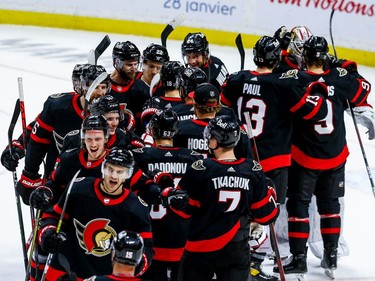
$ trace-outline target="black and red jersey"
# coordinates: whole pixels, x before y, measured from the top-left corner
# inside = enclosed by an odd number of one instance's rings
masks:
[[[111,275],[101,276],[94,276],[84,280],[87,281],[140,281],[143,279],[135,277],[130,277],[118,274],[119,275],[112,274]]]
[[[259,163],[254,160],[243,158],[233,161],[222,161],[211,158],[199,160],[192,164],[186,173],[179,182],[178,188],[186,190],[189,197],[188,204],[184,211],[180,211],[180,215],[186,217],[190,217],[190,222],[188,230],[188,236],[185,249],[191,252],[210,252],[220,250],[232,240],[242,238],[241,240],[247,239],[249,225],[248,221],[250,217],[254,220],[261,224],[269,224],[277,218],[278,213],[278,209],[272,195],[272,190],[267,187],[264,174]]]
[[[217,57],[211,55],[208,62],[204,65],[199,68],[204,71],[208,79],[208,82],[213,85],[219,90],[224,82],[225,82],[228,76],[228,71],[226,67],[222,61]]]
[[[156,204],[151,206],[150,214],[152,222],[152,228],[154,243],[154,260],[175,262],[180,260],[186,241],[186,234],[188,222],[185,218],[182,218],[171,209],[165,207],[160,204]],[[156,147],[150,147],[133,150],[133,153],[136,164],[144,171],[152,171],[156,169],[170,173],[173,177],[176,186],[179,181],[186,171],[196,160],[203,159],[203,155],[186,148],[158,146]]]
[[[321,94],[311,95],[309,87],[303,88],[303,84],[300,80],[298,70],[292,70],[286,73],[281,74],[273,73],[261,73],[254,71],[245,70],[232,74],[223,87],[221,98],[223,103],[233,108],[236,113],[247,129],[252,128],[248,131],[255,137],[260,162],[265,172],[278,168],[291,165],[291,147],[292,125],[292,118],[304,120],[303,122],[310,120],[318,120],[326,117],[327,109],[324,98]]]
[[[332,169],[344,163],[349,153],[346,141],[346,134],[344,120],[344,112],[348,107],[348,102],[353,105],[367,104],[366,100],[371,88],[371,84],[359,75],[353,75],[343,68],[331,68],[319,74],[306,71],[300,76],[308,81],[322,81],[327,85],[328,91],[327,104],[328,112],[326,117],[316,122],[304,123],[297,119],[294,122],[294,128],[292,152],[292,158],[302,166],[307,168],[321,170]]]
[[[144,144],[142,139],[136,134],[134,132],[122,130],[123,129],[116,128],[115,134],[111,135],[110,136],[107,143],[107,148],[111,148],[116,146],[124,148],[130,150],[132,149],[144,147]]]
[[[45,175],[48,177],[54,166],[56,159],[60,153],[65,135],[72,130],[80,129],[85,114],[80,101],[80,95],[73,92],[68,93],[60,93],[49,96],[45,103],[42,111],[36,119],[34,127],[33,127],[27,149],[28,152],[25,159],[25,170],[33,173],[37,173],[42,162],[47,153],[45,169]]]
[[[53,193],[53,199],[55,203],[56,203],[75,174],[79,171],[78,177],[101,177],[101,166],[103,161],[106,154],[101,157],[101,158],[94,161],[88,161],[88,151],[84,148],[80,149],[76,148],[77,149],[68,150],[64,152],[56,159],[56,163],[54,171],[52,173],[50,178],[45,185],[51,189]]]
[[[100,188],[101,179],[89,177],[87,178],[77,178],[69,192],[65,192],[56,205],[47,210],[42,217],[39,235],[52,225],[56,226],[61,214],[65,201],[67,202],[61,231],[67,234],[67,239],[59,250],[57,254],[53,255],[52,261],[46,277],[47,280],[55,280],[65,272],[58,260],[58,253],[62,254],[69,260],[72,271],[76,273],[79,278],[87,278],[94,275],[106,275],[112,273],[111,251],[110,246],[113,239],[120,232],[124,230],[130,230],[138,233],[144,238],[145,251],[141,265],[139,270],[145,270],[152,260],[152,240],[151,223],[149,215],[149,209],[146,203],[129,190],[124,188],[122,194],[114,196],[104,193]]]

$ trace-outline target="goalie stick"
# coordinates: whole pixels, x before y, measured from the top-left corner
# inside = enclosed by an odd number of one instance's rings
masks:
[[[17,183],[18,181],[16,171],[12,172],[13,177],[13,181],[15,193],[16,203],[19,223],[21,239],[23,253],[25,269],[26,271],[28,262],[26,246],[26,241],[24,228],[22,212],[19,195],[16,189]],[[14,129],[20,114],[20,101],[21,100],[17,99],[11,121],[8,131],[8,139],[9,149],[10,155],[13,155],[12,142]]]
[[[240,56],[240,70],[243,70],[244,68],[245,56],[245,52],[242,40],[241,34],[239,33],[236,38],[235,41],[235,43],[239,52]]]
[[[97,61],[100,56],[101,56],[111,43],[111,41],[108,35],[106,35],[98,45],[95,49],[90,50],[88,54],[88,63],[93,65],[97,65]]]
[[[374,196],[375,198],[375,187],[373,179],[371,172],[370,166],[369,166],[366,154],[360,134],[357,123],[354,113],[353,109],[348,100],[347,99],[347,103],[349,110],[350,108],[351,115],[355,129],[357,137],[360,147],[361,151],[364,161],[366,169],[369,179],[372,190]],[[337,55],[335,47],[333,38],[332,23],[333,17],[335,10],[336,9],[332,9],[330,16],[329,23],[329,30],[332,47],[334,51],[334,55],[337,60]]]
[[[188,16],[187,13],[180,13],[171,20],[163,30],[161,34],[161,43],[163,47],[166,47],[166,43],[167,39],[169,36],[177,26],[179,26],[182,22],[186,20]]]

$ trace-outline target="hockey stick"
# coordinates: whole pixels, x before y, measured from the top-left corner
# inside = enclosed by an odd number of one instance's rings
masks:
[[[177,26],[178,26],[184,21],[188,18],[188,17],[187,13],[180,13],[171,20],[163,30],[161,34],[161,42],[162,46],[166,47],[166,43],[167,39],[169,36]]]
[[[278,243],[274,224],[273,222],[269,224],[270,232],[270,240],[273,250],[275,253],[276,262],[279,269],[279,273],[281,281],[286,281],[286,279],[281,257],[279,250]],[[253,143],[254,149],[254,154],[255,160],[260,164],[260,160],[256,143],[255,138],[252,132],[252,127],[250,118],[249,114],[244,113],[244,115],[247,128],[246,133],[247,131],[248,136]]]
[[[32,257],[35,249],[36,250],[37,249],[36,242],[36,238],[38,230],[38,227],[41,215],[41,211],[39,208],[36,215],[36,219],[33,219],[34,223],[34,226],[32,234],[33,235],[30,247],[30,249],[27,267],[25,281],[29,281],[30,275],[31,265]],[[37,258],[38,254],[36,251],[35,258]],[[38,267],[36,271],[37,273],[38,271]],[[30,208],[32,208],[31,205]]]
[[[155,86],[159,83],[160,79],[160,73],[157,73],[152,79],[150,85],[150,97],[154,96],[153,95],[153,90]]]
[[[85,116],[87,116],[88,106],[90,102],[91,97],[93,92],[99,84],[100,84],[107,78],[108,74],[109,73],[103,72],[105,73],[100,74],[92,83],[88,89],[88,90],[85,96],[85,101],[86,99],[85,106]]]
[[[236,45],[240,55],[240,70],[243,70],[244,68],[245,56],[245,52],[242,40],[241,34],[239,33],[236,38],[235,41]]]
[[[88,63],[93,65],[97,65],[97,61],[100,56],[101,56],[111,43],[111,41],[108,35],[106,35],[98,45],[95,49],[91,49],[88,54]]]
[[[25,269],[26,271],[28,262],[27,258],[26,241],[24,228],[23,221],[22,211],[20,201],[19,195],[16,189],[17,183],[18,181],[16,171],[12,172],[13,177],[13,181],[15,193],[16,203],[19,223],[21,239],[23,253]],[[8,131],[8,137],[9,151],[11,156],[13,155],[12,142],[13,134],[15,126],[17,122],[18,117],[20,114],[20,103],[18,98],[15,105],[15,107],[11,121]]]
[[[63,207],[56,229],[56,234],[58,234],[60,233],[62,224],[66,209],[69,196],[75,181],[79,174],[81,170],[80,168],[73,177],[70,183],[66,192],[67,192]],[[50,253],[49,253],[47,258],[45,266],[41,279],[41,281],[45,281],[47,271],[48,271],[52,258],[54,254]]]
[[[355,115],[354,116],[354,111],[348,100],[347,99],[347,103],[349,110],[350,108],[351,115],[355,129],[357,137],[360,147],[361,151],[364,161],[366,169],[369,179],[372,190],[374,196],[375,198],[375,187],[370,167],[368,163],[367,157],[360,134],[358,127],[358,126]],[[337,55],[334,43],[333,36],[332,25],[332,21],[335,10],[333,8],[330,15],[329,25],[330,39],[331,39],[332,47],[334,51],[334,55],[337,60]]]

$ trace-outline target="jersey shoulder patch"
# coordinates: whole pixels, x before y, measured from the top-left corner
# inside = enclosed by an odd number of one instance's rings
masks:
[[[253,164],[252,171],[261,171],[262,169],[262,167],[260,163],[254,160],[253,159]]]
[[[293,70],[289,70],[286,72],[282,73],[280,77],[278,78],[281,79],[287,79],[291,78],[298,79],[297,73],[298,75],[298,70],[296,69],[291,69]]]
[[[194,162],[191,167],[196,170],[205,170],[206,168],[203,164],[203,160],[198,160]]]

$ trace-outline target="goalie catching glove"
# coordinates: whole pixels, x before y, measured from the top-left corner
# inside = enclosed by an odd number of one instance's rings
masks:
[[[174,187],[169,187],[164,189],[161,193],[161,201],[163,206],[166,207],[172,206],[171,207],[177,210],[182,210],[187,206],[189,197],[186,191],[181,190],[173,188]]]
[[[264,226],[256,222],[252,222],[250,223],[249,240],[249,244],[252,249],[255,250],[260,247],[262,243],[266,240],[267,236]]]

